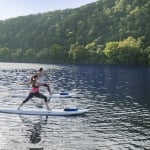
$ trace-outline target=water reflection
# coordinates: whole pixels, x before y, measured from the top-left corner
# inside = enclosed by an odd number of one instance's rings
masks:
[[[21,115],[19,116],[24,126],[25,125],[27,127],[27,131],[29,131],[29,138],[31,143],[35,144],[40,142],[41,140],[42,125],[45,125],[47,122],[48,117],[46,116],[42,117],[44,116],[41,116],[37,119],[39,120],[35,122],[31,120],[32,119]],[[28,138],[28,135],[27,136]]]

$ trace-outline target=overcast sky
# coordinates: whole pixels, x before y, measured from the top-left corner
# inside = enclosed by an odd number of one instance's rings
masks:
[[[84,5],[90,3],[98,1],[96,0],[0,0],[0,20],[2,20],[15,17],[21,16],[25,16],[31,14],[35,14],[40,13],[57,10],[62,10],[68,8],[76,8]]]

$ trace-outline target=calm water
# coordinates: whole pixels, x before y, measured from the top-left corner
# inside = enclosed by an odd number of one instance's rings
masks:
[[[150,150],[150,71],[150,67],[142,67],[110,66],[79,66],[31,64],[0,63],[0,107],[11,108],[17,108],[23,99],[18,97],[11,97],[14,95],[20,94],[27,95],[29,91],[29,87],[17,84],[20,82],[28,81],[32,74],[42,66],[45,70],[47,74],[46,79],[50,82],[53,93],[57,93],[62,90],[70,91],[78,95],[80,97],[65,99],[52,99],[49,105],[52,108],[63,108],[69,106],[75,106],[81,108],[87,108],[91,109],[88,113],[82,116],[70,117],[50,117],[45,121],[45,117],[33,116],[23,116],[4,114],[0,114],[0,150],[78,150]],[[23,109],[28,108],[37,108],[37,105],[43,102],[39,99],[33,99],[24,105]]]

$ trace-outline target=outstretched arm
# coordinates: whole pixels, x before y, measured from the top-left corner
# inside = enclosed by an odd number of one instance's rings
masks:
[[[32,83],[30,82],[24,82],[20,83],[17,84],[21,85],[30,85]]]

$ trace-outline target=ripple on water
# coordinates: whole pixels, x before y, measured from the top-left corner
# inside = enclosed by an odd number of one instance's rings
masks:
[[[53,92],[57,93],[60,90],[72,91],[78,93],[78,97],[67,99],[52,99],[49,105],[52,108],[59,108],[67,106],[75,106],[81,108],[87,108],[91,111],[85,115],[73,117],[48,117],[48,118],[36,116],[20,116],[16,115],[0,114],[0,150],[36,150],[51,150],[55,150],[59,149],[64,150],[102,150],[139,150],[143,149],[147,150],[150,149],[150,116],[149,107],[145,107],[142,102],[137,100],[140,96],[135,95],[144,91],[138,86],[143,82],[139,79],[145,79],[139,77],[140,74],[135,71],[125,68],[118,68],[118,70],[113,71],[111,67],[93,67],[87,66],[87,68],[82,66],[45,65],[43,64],[12,64],[6,63],[4,68],[0,64],[0,106],[7,108],[16,108],[24,98],[14,97],[12,96],[18,94],[23,95],[27,95],[30,88],[26,86],[17,84],[23,81],[28,81],[30,77],[35,71],[41,67],[45,68],[46,71],[49,76],[47,77],[49,81],[55,81],[55,83],[51,84]],[[28,102],[23,108],[35,108],[37,104],[41,104],[41,100],[37,99],[36,101],[35,99]],[[143,93],[144,97],[147,93]],[[134,76],[137,76],[138,81]],[[140,92],[137,93],[138,89]]]

